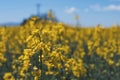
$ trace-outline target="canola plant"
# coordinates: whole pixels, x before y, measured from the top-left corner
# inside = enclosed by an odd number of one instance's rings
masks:
[[[40,19],[37,17],[32,17],[23,25],[10,27],[2,26],[0,28],[0,80],[119,80],[120,78],[120,26],[116,25],[108,28],[103,28],[102,26],[98,26],[91,28],[74,27],[66,25],[66,24],[49,21],[44,20]]]

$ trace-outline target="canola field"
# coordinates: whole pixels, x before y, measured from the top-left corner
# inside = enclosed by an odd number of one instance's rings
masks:
[[[120,26],[118,25],[112,26],[108,28],[104,28],[100,25],[95,27],[86,28],[82,27],[74,27],[66,25],[66,24],[49,21],[39,19],[36,17],[31,17],[30,19],[26,21],[23,25],[13,27],[1,26],[0,29],[0,80],[120,80]]]

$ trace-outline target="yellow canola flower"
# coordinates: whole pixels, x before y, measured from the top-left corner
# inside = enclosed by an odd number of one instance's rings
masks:
[[[34,53],[32,49],[24,49],[24,54],[31,57]]]
[[[80,77],[80,71],[79,71],[77,66],[74,66],[72,69],[72,71],[74,75],[74,76],[79,77]]]
[[[8,72],[4,74],[3,79],[6,80],[15,80],[14,77],[11,72]]]
[[[38,78],[41,74],[41,70],[35,70],[37,71],[32,71],[32,75],[34,76],[38,76]]]
[[[32,35],[30,36],[26,39],[26,43],[27,42],[32,39],[33,36]]]
[[[114,61],[110,59],[109,58],[108,63],[111,67],[114,63]]]
[[[6,60],[6,59],[2,53],[0,53],[0,62],[5,62]]]

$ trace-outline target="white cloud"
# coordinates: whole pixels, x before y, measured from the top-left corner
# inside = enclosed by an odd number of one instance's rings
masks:
[[[116,5],[112,4],[107,6],[102,6],[98,4],[94,4],[96,5],[90,5],[88,9],[90,10],[99,11],[120,11],[120,5]]]
[[[98,4],[94,4],[96,5],[90,5],[90,7],[89,8],[96,11],[101,11],[102,7]]]
[[[69,7],[71,8],[67,8],[65,11],[66,13],[71,14],[77,11],[77,8],[73,7]]]
[[[113,11],[120,11],[120,5],[111,5],[104,7],[104,10]]]

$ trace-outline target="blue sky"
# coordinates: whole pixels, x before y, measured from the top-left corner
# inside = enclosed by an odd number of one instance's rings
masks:
[[[79,20],[81,24],[81,25],[86,26],[93,26],[98,24],[102,24],[104,26],[108,26],[112,25],[116,23],[120,24],[120,0],[58,0],[60,1],[56,0],[1,0],[0,3],[0,23],[13,22],[21,22],[26,18],[30,17],[30,15],[35,15],[36,13],[36,4],[39,3],[41,4],[40,11],[41,14],[44,13],[48,12],[49,9],[52,9],[54,11],[57,18],[62,21],[69,24],[74,24],[76,23],[74,19],[74,15],[79,15]]]

